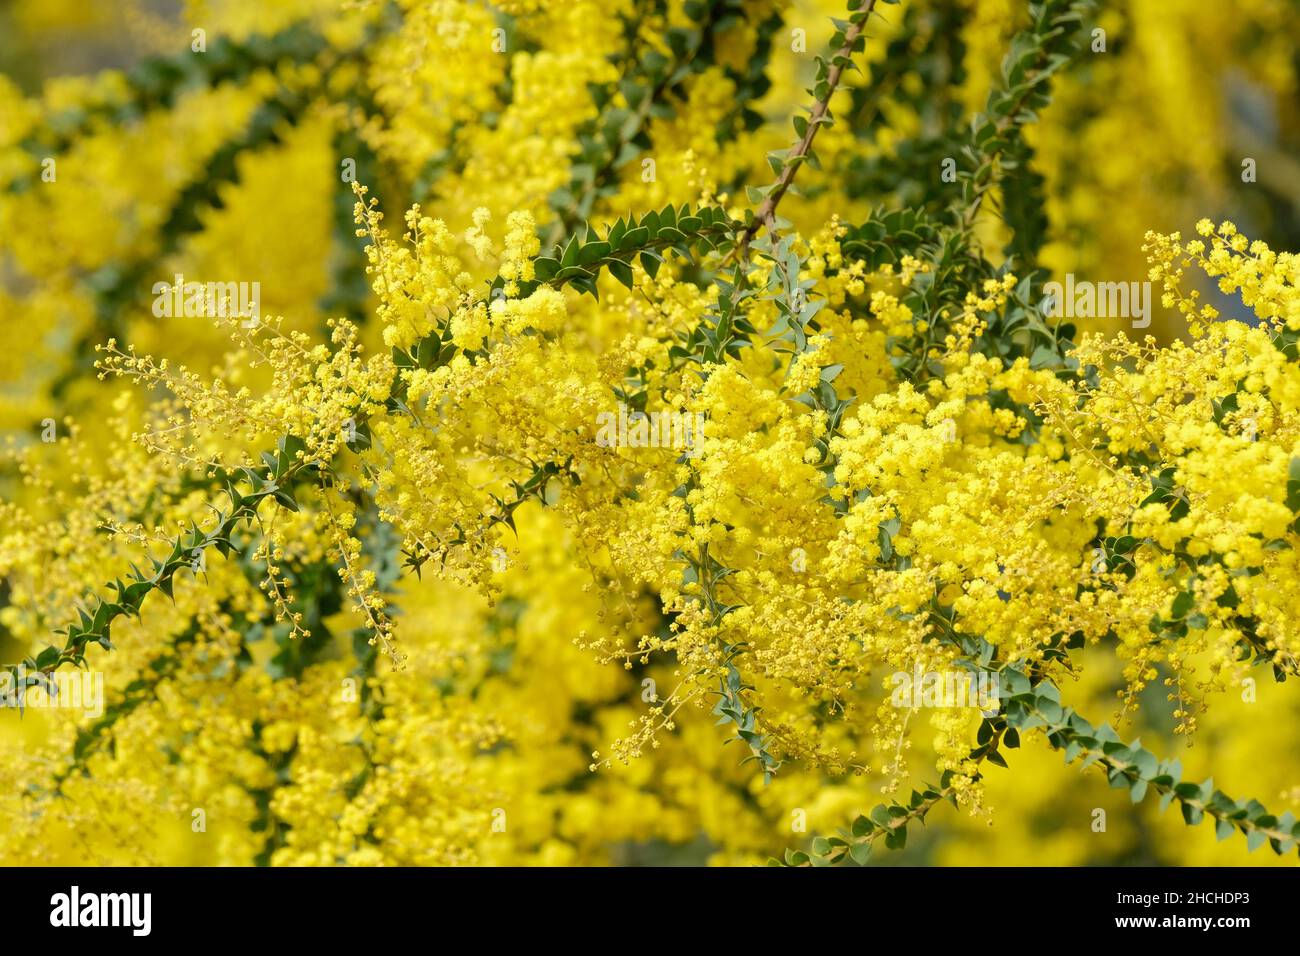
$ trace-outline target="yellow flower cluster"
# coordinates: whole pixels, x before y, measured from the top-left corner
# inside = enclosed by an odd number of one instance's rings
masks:
[[[790,31],[843,4],[745,4],[746,14],[700,24],[692,3],[567,2],[339,4],[234,2],[210,10],[211,27],[238,39],[300,23],[321,35],[323,51],[272,58],[237,81],[194,87],[122,124],[88,121],[45,184],[29,144],[54,118],[124,108],[133,90],[120,73],[52,84],[37,98],[0,76],[0,311],[12,345],[0,359],[0,421],[15,431],[0,463],[0,664],[41,654],[63,628],[145,579],[153,589],[83,661],[105,684],[102,714],[52,707],[0,722],[0,821],[4,862],[337,865],[641,863],[667,845],[679,860],[750,864],[847,822],[908,780],[947,771],[960,814],[935,859],[1022,862],[1014,840],[989,843],[984,821],[1033,837],[1052,809],[1093,807],[1056,756],[1025,741],[1022,770],[1042,785],[1006,784],[973,755],[979,708],[897,702],[898,675],[962,672],[980,641],[993,662],[1060,683],[1081,711],[1133,720],[1149,743],[1170,729],[1222,735],[1245,719],[1277,727],[1275,738],[1241,743],[1215,775],[1279,808],[1299,802],[1293,765],[1260,758],[1300,742],[1300,713],[1258,664],[1297,674],[1300,540],[1300,258],[1203,220],[1193,238],[1147,233],[1148,277],[1191,342],[1072,334],[1039,322],[1020,261],[966,278],[957,243],[877,242],[852,227],[872,211],[860,179],[933,124],[909,75],[893,103],[847,73],[831,110],[862,112],[823,131],[777,238],[714,250],[666,231],[629,257],[599,239],[621,217],[691,202],[744,218],[743,185],[762,182],[789,130],[764,118],[799,110],[807,65]],[[1087,198],[1217,162],[1213,136],[1182,130],[1187,88],[1130,89],[1142,58],[1116,55],[1048,110],[1088,116],[1095,89],[1123,92],[1108,118],[1050,125],[1034,138],[1053,220],[1088,236],[1077,261],[1096,267],[1133,248],[1134,211],[1114,223]],[[176,274],[261,281],[263,316],[212,322],[154,316],[137,288]],[[1022,5],[962,0],[971,71],[951,102],[983,103]],[[1126,1],[1101,21],[1116,37],[1135,30],[1186,68],[1230,15],[1174,3],[1185,38],[1151,31],[1153,5]],[[1094,799],[1118,816],[1111,859],[1163,829],[1105,792]],[[935,22],[907,5],[879,30],[928,51]],[[1167,860],[1239,859],[1201,835],[1160,843]],[[1042,851],[1053,863],[1092,860],[1098,851],[1061,824]],[[1140,142],[1146,91],[1177,107],[1159,144]],[[1293,89],[1292,65],[1272,46],[1254,69],[1274,89]],[[1113,158],[1073,187],[1073,135]],[[1186,213],[1185,198],[1143,194],[1143,224]],[[1045,236],[1044,263],[1067,266],[1075,232]],[[647,100],[628,78],[663,60]],[[1279,23],[1278,3],[1250,0],[1261,22]],[[772,90],[747,73],[771,56]],[[227,170],[224,144],[253,140]],[[404,213],[391,233],[377,197]],[[17,2],[35,31],[40,3]],[[1243,308],[1210,305],[1215,287]],[[1151,715],[1152,684],[1170,698]],[[997,234],[991,211],[972,232]]]

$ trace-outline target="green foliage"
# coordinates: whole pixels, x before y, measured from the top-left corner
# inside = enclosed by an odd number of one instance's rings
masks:
[[[596,296],[596,281],[601,270],[606,270],[628,288],[633,286],[632,263],[638,260],[650,276],[656,275],[665,253],[672,251],[688,259],[700,252],[727,248],[736,226],[721,208],[705,206],[693,210],[689,203],[677,208],[670,205],[642,216],[620,218],[602,235],[587,224],[580,235],[574,234],[549,257],[535,259],[535,283],[520,283],[520,295],[527,295],[538,284],[567,285]],[[493,285],[500,287],[500,279]]]
[[[759,709],[749,703],[745,696],[754,688],[745,682],[734,660],[744,648],[734,644],[723,644],[723,675],[719,682],[719,698],[712,713],[719,717],[717,725],[733,724],[736,729],[736,737],[747,745],[751,754],[741,762],[757,761],[762,769],[765,782],[770,780],[780,766],[780,762],[767,748],[768,740],[756,730]],[[683,574],[683,585],[698,585],[698,600],[709,613],[711,625],[717,626],[737,606],[720,603],[716,595],[717,584],[735,571],[724,566],[711,555],[707,545],[702,545],[695,556],[680,552],[675,556],[686,564]]]
[[[680,106],[673,101],[684,98],[684,82],[714,65],[716,37],[745,20],[743,0],[689,0],[682,9],[691,23],[669,27],[664,38],[668,53],[646,48],[637,38],[643,22],[649,16],[665,16],[666,0],[638,0],[623,22],[626,45],[616,63],[621,78],[608,84],[591,86],[590,92],[598,114],[578,131],[580,150],[570,165],[570,182],[553,193],[549,200],[557,217],[548,237],[553,244],[573,235],[578,226],[593,213],[598,201],[618,191],[618,171],[651,150],[650,121],[672,119]],[[770,49],[770,37],[780,18],[770,16],[759,29],[767,31],[767,48],[760,47],[758,60],[741,73],[729,68],[727,72],[742,91],[760,94],[768,85],[762,69]],[[749,104],[753,101],[737,95],[735,108],[719,123],[719,141],[738,126],[752,129],[759,119]],[[614,105],[617,97],[626,105]]]
[[[149,574],[133,566],[131,573],[108,584],[117,595],[115,600],[95,596],[91,609],[79,609],[79,620],[56,631],[66,637],[62,649],[53,643],[34,656],[7,668],[13,681],[11,686],[21,698],[29,686],[41,686],[49,692],[52,684],[48,676],[63,665],[84,665],[86,650],[91,643],[111,651],[111,625],[124,615],[137,617],[147,596],[157,590],[171,597],[176,574],[184,570],[199,574],[203,554],[210,548],[227,557],[239,550],[233,536],[238,529],[257,520],[260,505],[269,499],[281,507],[298,510],[292,489],[305,467],[297,456],[303,447],[302,440],[289,435],[279,443],[276,454],[264,453],[265,468],[242,467],[226,475],[224,490],[230,506],[216,510],[216,523],[207,531],[192,522],[188,530],[174,538],[167,556],[151,560],[152,570]]]
[[[1212,818],[1219,840],[1241,832],[1251,851],[1267,843],[1278,856],[1300,848],[1300,824],[1290,812],[1276,817],[1256,800],[1235,800],[1214,787],[1212,779],[1201,783],[1185,781],[1179,760],[1162,760],[1136,740],[1124,743],[1109,725],[1095,726],[1072,708],[1062,705],[1058,688],[1046,679],[1035,680],[1020,667],[1008,666],[986,673],[999,679],[1001,712],[982,721],[970,759],[1007,767],[1000,745],[1015,749],[1023,734],[1036,730],[1054,750],[1061,751],[1067,763],[1078,762],[1081,769],[1095,766],[1104,772],[1112,788],[1127,789],[1132,803],[1139,803],[1149,794],[1157,794],[1162,812],[1176,802],[1188,826]],[[927,785],[912,792],[908,804],[888,803],[876,806],[869,815],[857,817],[850,830],[841,829],[836,837],[815,839],[808,851],[787,850],[784,861],[771,860],[769,865],[823,865],[867,862],[876,843],[883,837],[886,848],[901,849],[906,845],[908,826],[914,821],[923,822],[930,809],[946,798],[956,806],[952,772],[946,772],[939,786]]]
[[[1050,79],[1079,53],[1083,19],[1095,9],[1096,0],[1044,0],[1029,5],[1031,24],[1013,38],[1010,50],[1003,61],[1001,85],[990,93],[984,112],[975,118],[961,154],[966,163],[957,176],[962,198],[961,226],[970,228],[988,191],[1002,181],[1007,171],[1017,171],[1028,156],[1022,140],[1021,127],[1037,119],[1038,112],[1050,102]],[[1033,216],[1012,222],[1017,237],[1012,246],[1019,251],[1034,251],[1041,244],[1044,221]],[[1042,182],[1021,174],[1014,185],[1032,188],[1031,196],[1014,203],[1011,212],[1023,212],[1026,206],[1041,207],[1042,203],[1032,192]]]

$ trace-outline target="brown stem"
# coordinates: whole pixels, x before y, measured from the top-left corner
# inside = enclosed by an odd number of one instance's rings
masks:
[[[875,5],[876,0],[867,0],[864,17],[851,24],[845,32],[845,41],[836,54],[826,80],[827,89],[824,96],[816,100],[811,111],[808,124],[800,140],[786,160],[783,169],[774,186],[756,212],[753,221],[743,230],[738,247],[741,256],[746,257],[749,244],[761,226],[767,225],[769,232],[774,228],[776,207],[792,183],[799,168],[810,151],[818,130],[829,109],[829,102],[839,83],[844,69],[842,61],[851,57],[855,46]]]

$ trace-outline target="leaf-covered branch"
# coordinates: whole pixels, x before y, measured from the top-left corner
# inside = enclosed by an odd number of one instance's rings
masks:
[[[188,530],[175,538],[166,557],[151,559],[152,570],[149,574],[133,566],[131,573],[108,584],[117,598],[93,597],[90,608],[79,608],[77,621],[55,631],[65,637],[62,648],[51,643],[37,655],[7,668],[14,681],[13,686],[21,700],[28,686],[50,687],[49,675],[64,665],[82,665],[88,645],[97,644],[108,651],[114,648],[110,638],[112,625],[120,617],[138,617],[145,599],[156,590],[171,597],[177,572],[201,568],[201,557],[209,548],[227,556],[235,549],[234,534],[242,526],[256,520],[259,506],[268,499],[291,510],[298,510],[293,494],[293,484],[305,466],[297,454],[303,446],[301,440],[290,436],[280,442],[276,454],[265,453],[266,465],[261,468],[244,467],[230,472],[224,489],[230,506],[216,510],[217,521],[207,531],[192,521]]]
[[[1300,824],[1290,812],[1275,817],[1257,800],[1235,800],[1216,788],[1212,779],[1201,783],[1185,780],[1179,760],[1162,760],[1136,740],[1125,744],[1109,725],[1095,726],[1071,707],[1062,705],[1058,688],[1044,677],[1034,681],[1020,668],[1009,666],[986,673],[1000,680],[1000,713],[981,720],[978,745],[969,755],[975,766],[986,760],[999,766],[1007,766],[999,745],[1019,748],[1021,735],[1037,729],[1052,748],[1063,753],[1067,763],[1078,761],[1082,770],[1095,765],[1104,771],[1111,787],[1127,789],[1132,803],[1139,803],[1149,793],[1159,794],[1161,811],[1177,802],[1187,825],[1197,825],[1208,817],[1214,821],[1216,836],[1221,840],[1241,832],[1252,851],[1267,842],[1278,856],[1300,847]],[[834,837],[814,839],[810,851],[787,850],[784,862],[788,865],[825,865],[849,862],[866,863],[876,842],[883,837],[888,848],[901,850],[906,844],[908,824],[919,819],[923,824],[926,814],[944,798],[957,805],[951,772],[946,772],[939,786],[926,785],[911,794],[908,804],[892,802],[879,805]]]
[[[601,270],[606,270],[630,289],[633,283],[632,265],[637,259],[652,277],[656,274],[665,252],[674,251],[686,258],[721,247],[727,248],[737,226],[721,208],[706,206],[694,210],[688,203],[678,208],[669,205],[641,216],[620,218],[602,235],[588,224],[551,257],[539,257],[534,262],[535,282],[520,284],[521,294],[527,294],[539,283],[573,286],[583,292],[596,294],[596,281]]]
[[[997,185],[1004,173],[1029,158],[1023,145],[1022,126],[1038,119],[1038,112],[1050,103],[1050,79],[1077,55],[1084,17],[1095,8],[1096,0],[1043,0],[1030,4],[1031,25],[1014,37],[1002,67],[1002,84],[990,93],[985,110],[973,120],[968,142],[961,151],[971,165],[959,173],[962,195],[960,223],[965,230],[972,228],[989,191]],[[1037,220],[1032,223],[1017,222],[1019,226],[1039,224]],[[1020,242],[1031,243],[1028,235]],[[1020,184],[1030,182],[1021,177]]]
[[[834,122],[829,110],[829,103],[846,69],[858,69],[851,58],[864,47],[863,30],[878,0],[849,0],[849,21],[836,21],[837,31],[830,44],[837,49],[828,64],[821,56],[817,60],[817,75],[813,89],[809,91],[814,98],[808,117],[796,116],[794,124],[799,140],[791,149],[770,154],[769,160],[779,176],[770,186],[751,189],[751,199],[762,201],[741,234],[738,247],[743,257],[749,243],[761,228],[773,229],[777,206],[791,186],[798,171],[805,161],[814,161],[813,143],[820,127]],[[892,4],[898,0],[882,0]]]

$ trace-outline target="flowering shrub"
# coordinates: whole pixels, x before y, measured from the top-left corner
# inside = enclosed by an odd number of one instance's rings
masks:
[[[1099,104],[1117,78],[1141,75],[1148,4],[1045,0],[1026,5],[850,0],[845,10],[736,0],[299,3],[196,11],[190,52],[49,85],[35,97],[0,79],[0,277],[8,350],[0,412],[10,428],[0,540],[8,679],[0,795],[6,862],[373,864],[710,862],[864,863],[886,848],[957,863],[988,839],[968,819],[1007,835],[1000,860],[1123,860],[1139,843],[1159,862],[1297,848],[1295,761],[1258,759],[1295,751],[1300,711],[1280,682],[1297,673],[1300,521],[1300,261],[1164,192],[1133,201],[1195,224],[1195,238],[1143,228],[1078,200],[1119,188],[1068,156],[1071,136],[1100,150],[1147,115],[1130,90]],[[1172,4],[1167,23],[1190,25],[1170,64],[1212,45],[1225,62],[1287,16],[1285,3],[1254,0],[1245,17]],[[1143,253],[1164,338],[1116,331],[1150,324],[1120,287],[1118,237]],[[1289,48],[1266,39],[1251,62],[1259,88],[1295,91]],[[103,706],[74,708],[57,679],[78,668],[103,676]],[[1210,733],[1212,770],[1228,790],[1182,767],[1175,745]],[[1145,805],[1175,807],[1196,835],[1157,838]],[[1212,166],[1208,140],[1181,155],[1168,141],[1160,168]],[[1023,821],[1055,811],[1051,847]],[[1054,284],[1070,267],[1105,285]],[[810,72],[806,95],[785,79],[803,62]]]

